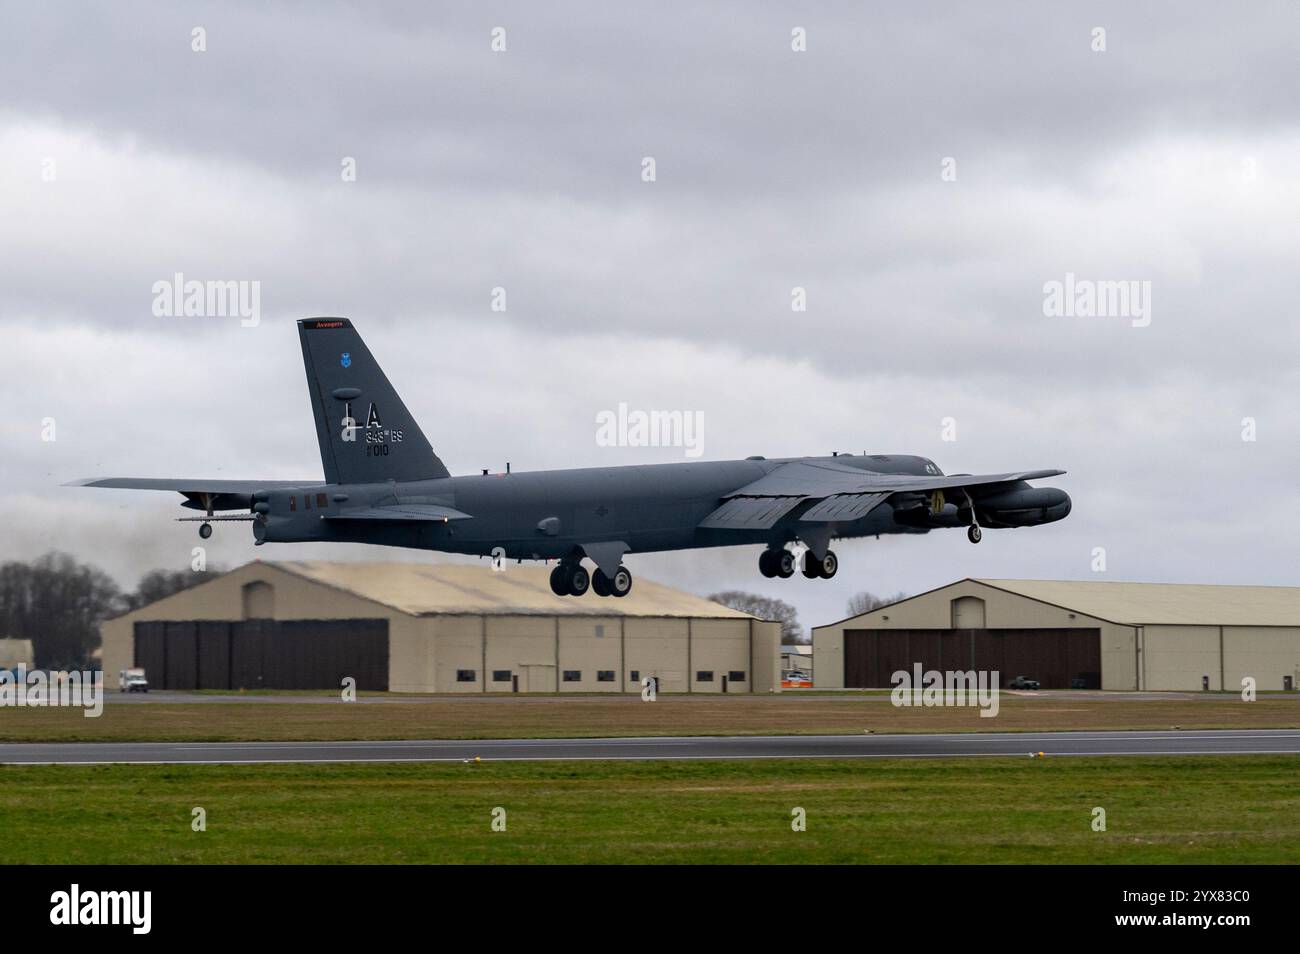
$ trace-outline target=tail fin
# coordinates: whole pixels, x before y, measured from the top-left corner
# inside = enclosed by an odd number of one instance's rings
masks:
[[[359,483],[440,478],[450,476],[348,318],[310,318],[297,322],[326,482],[330,483]]]

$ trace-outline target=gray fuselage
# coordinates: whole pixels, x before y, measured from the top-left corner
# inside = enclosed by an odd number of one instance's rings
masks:
[[[707,530],[698,526],[731,491],[759,479],[791,459],[747,460],[658,464],[453,477],[419,481],[360,484],[322,484],[270,491],[265,519],[253,525],[259,542],[339,541],[354,542],[521,559],[554,559],[566,557],[584,544],[618,540],[625,542],[633,553],[748,544],[780,545],[797,538],[798,509],[766,531]],[[471,515],[471,519],[453,519],[446,522],[372,523],[324,519],[343,510],[404,503],[441,505]],[[898,455],[837,455],[834,462],[878,473],[928,475],[934,466],[926,458]],[[891,507],[880,507],[862,519],[834,526],[834,537],[857,537],[890,533],[925,533],[929,528],[899,524]],[[955,516],[936,525],[958,526]]]

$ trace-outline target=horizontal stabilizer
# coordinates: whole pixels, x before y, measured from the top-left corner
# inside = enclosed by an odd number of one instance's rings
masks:
[[[253,495],[259,492],[316,485],[320,483],[319,478],[296,481],[274,480],[248,481],[209,479],[138,478],[118,478],[83,479],[71,482],[66,486],[83,486],[97,488],[178,492],[188,500],[183,507],[208,511],[227,510],[246,510],[251,507]]]
[[[98,488],[173,491],[187,495],[213,494],[252,494],[262,490],[312,486],[320,483],[320,478],[311,478],[299,481],[273,480],[247,481],[211,479],[137,478],[92,478],[69,482],[64,486],[82,486]]]

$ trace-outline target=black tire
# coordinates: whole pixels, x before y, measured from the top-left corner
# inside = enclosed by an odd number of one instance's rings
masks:
[[[607,597],[612,594],[612,586],[609,578],[605,575],[601,569],[597,568],[591,575],[591,588],[598,596]]]
[[[565,564],[557,564],[553,569],[550,575],[550,586],[553,592],[558,596],[565,596],[569,595],[569,588]]]
[[[838,570],[838,558],[834,551],[828,550],[824,559],[821,563],[821,578],[826,579],[830,579],[834,577]]]
[[[633,577],[629,570],[621,564],[613,577],[609,582],[611,592],[614,597],[621,598],[626,596],[631,592],[633,584]]]
[[[765,549],[759,559],[759,568],[762,575],[767,578],[775,578],[778,574],[778,568],[776,564],[777,551],[769,549]]]
[[[968,539],[972,544],[978,544],[982,538],[982,532],[980,526],[973,524],[969,526],[967,531]]]
[[[817,579],[822,577],[821,563],[811,551],[805,551],[803,558],[803,564],[802,572],[806,579]]]
[[[777,576],[783,579],[787,579],[793,576],[795,569],[795,561],[793,553],[787,550],[783,550],[778,552],[776,560],[777,572]]]
[[[590,573],[581,564],[573,566],[568,577],[569,595],[579,597],[584,595],[590,589],[591,581]]]
[[[199,534],[202,539],[207,539],[211,537],[214,529],[210,523],[202,523],[199,529]]]

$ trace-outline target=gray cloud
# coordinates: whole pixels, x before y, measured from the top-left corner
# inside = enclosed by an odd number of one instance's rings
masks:
[[[318,472],[291,321],[306,314],[351,314],[454,470],[636,462],[670,455],[595,447],[593,415],[620,402],[706,411],[706,458],[858,450],[926,452],[951,471],[1063,465],[1077,509],[1064,525],[989,536],[977,550],[955,536],[846,544],[844,575],[832,584],[762,582],[748,552],[641,557],[642,572],[701,590],[743,586],[797,598],[809,621],[836,616],[853,589],[919,589],[958,576],[1086,576],[1092,546],[1107,546],[1113,577],[1288,582],[1289,543],[1271,528],[1297,462],[1300,331],[1291,319],[1293,252],[1300,239],[1300,133],[1295,116],[1297,18],[1291,5],[1100,4],[1071,10],[1031,3],[864,8],[853,5],[386,5],[382,8],[141,4],[9,9],[0,42],[1,326],[11,353],[0,557],[57,545],[97,560],[125,580],[154,563],[187,563],[192,534],[162,501],[54,488],[58,480],[109,472],[291,477]],[[262,283],[263,324],[154,318],[151,285],[174,274]],[[1152,282],[1153,323],[1044,317],[1042,284],[1065,276]],[[219,534],[214,558],[236,563],[254,553],[241,534]],[[507,28],[509,52],[489,51],[489,29]],[[1243,416],[1259,419],[1258,443],[1238,439]],[[808,28],[808,53],[788,49],[794,25]],[[491,287],[509,291],[505,315],[488,309]],[[940,418],[958,420],[957,443],[939,441]],[[59,441],[40,442],[39,422],[57,417]],[[341,157],[357,158],[358,182],[340,181]],[[644,155],[658,160],[658,182],[639,181]],[[208,52],[190,51],[191,27],[207,29]],[[1089,51],[1092,27],[1107,28],[1107,52]],[[790,311],[792,287],[807,288],[808,312]],[[957,159],[957,181],[941,181],[940,160]],[[373,550],[330,548],[326,555],[374,557]],[[56,181],[41,181],[44,159],[55,159]]]

